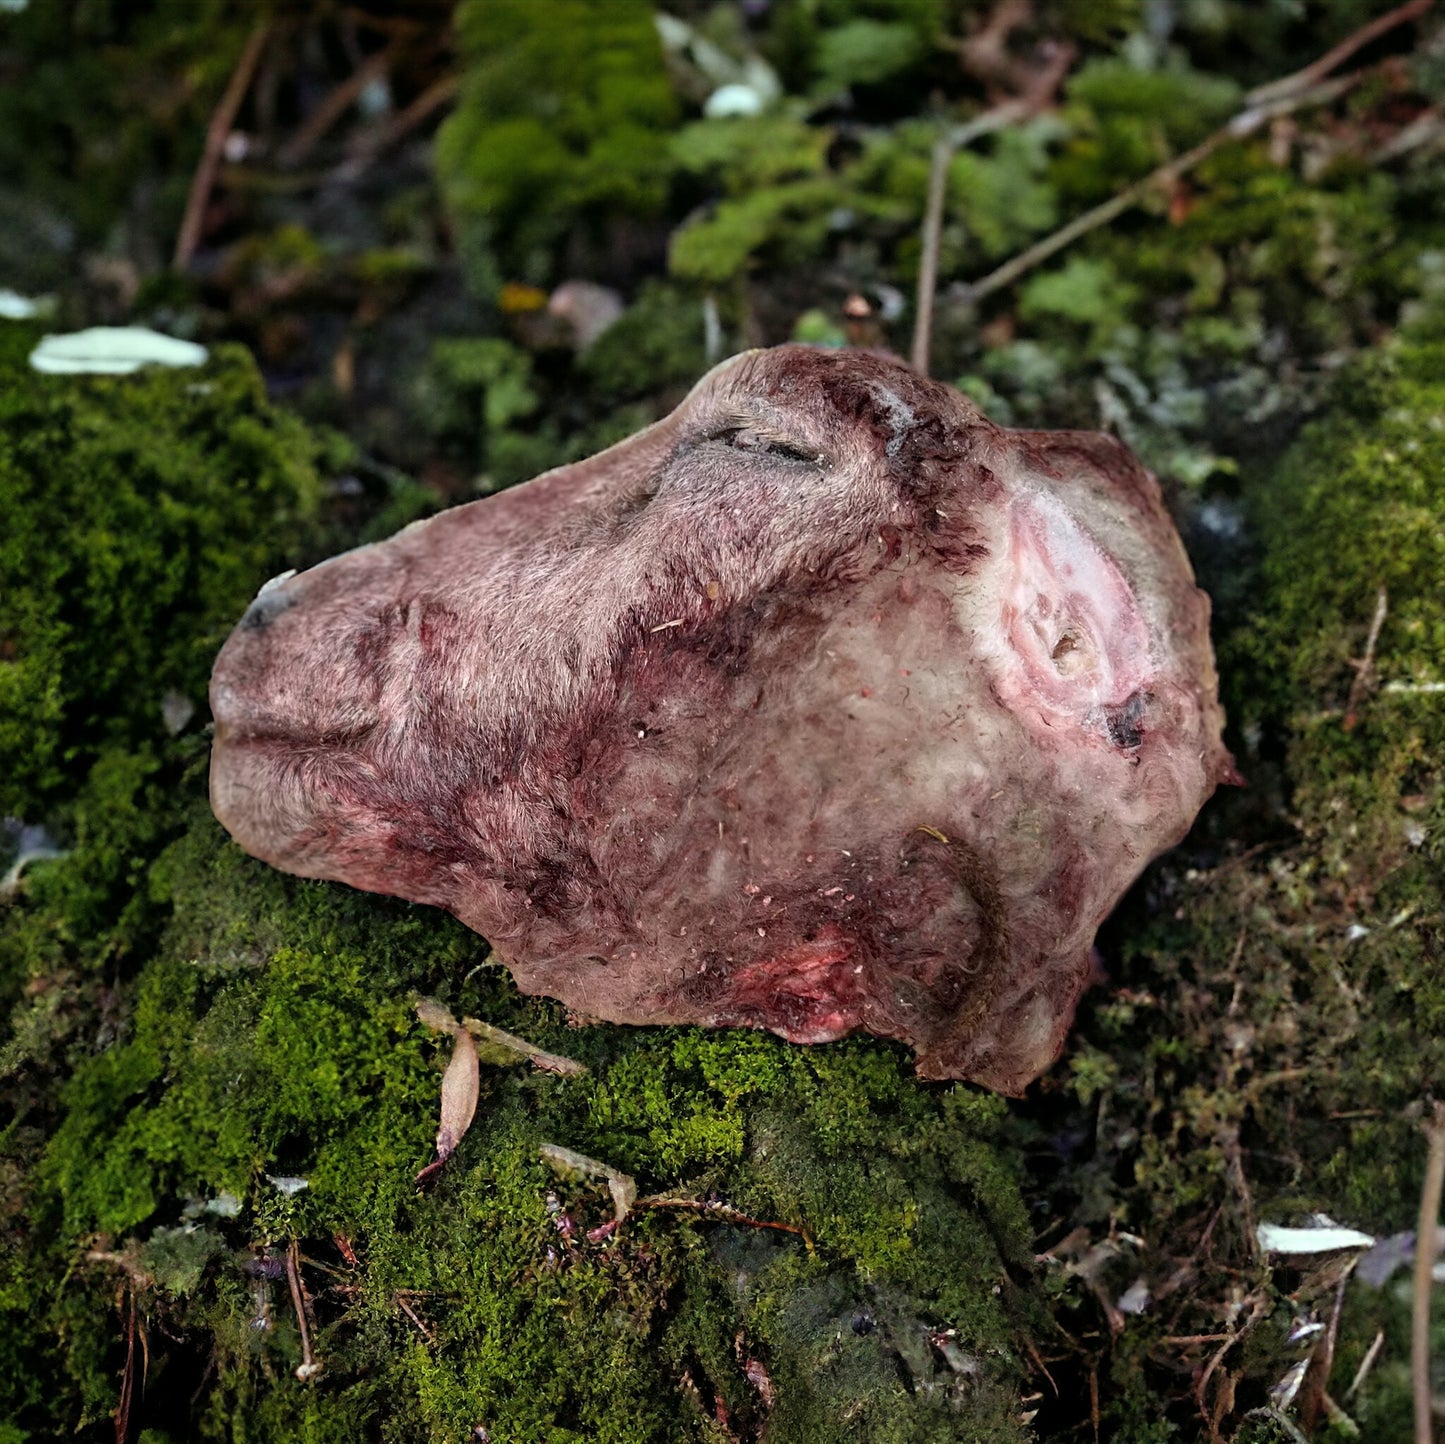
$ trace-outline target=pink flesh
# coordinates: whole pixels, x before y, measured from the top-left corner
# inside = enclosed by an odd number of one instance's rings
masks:
[[[1011,508],[1009,536],[1009,583],[1003,595],[1002,619],[1030,686],[1042,707],[1057,714],[1083,718],[1098,707],[1122,705],[1150,679],[1149,634],[1133,592],[1115,564],[1056,502],[1034,495],[1017,500]]]

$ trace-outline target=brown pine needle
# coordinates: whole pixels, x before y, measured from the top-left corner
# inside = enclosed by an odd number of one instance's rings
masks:
[[[252,30],[208,127],[202,158],[193,177],[180,230],[177,237],[173,258],[174,269],[184,270],[192,259],[201,239],[206,209],[226,142],[259,63],[270,33],[270,22],[263,20]]]

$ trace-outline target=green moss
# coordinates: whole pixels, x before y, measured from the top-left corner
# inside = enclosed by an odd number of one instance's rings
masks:
[[[1445,731],[1437,692],[1390,691],[1390,681],[1436,682],[1445,651],[1442,537],[1445,413],[1439,349],[1402,343],[1358,362],[1338,380],[1327,416],[1306,430],[1280,464],[1252,471],[1244,493],[1262,557],[1249,580],[1251,613],[1220,649],[1228,697],[1244,726],[1241,762],[1252,783],[1245,795],[1225,798],[1203,846],[1222,845],[1207,863],[1163,873],[1112,924],[1121,989],[1085,1010],[1068,1086],[1082,1107],[1090,1145],[1066,1171],[1073,1221],[1096,1240],[1123,1228],[1142,1241],[1138,1253],[1065,1254],[1057,1277],[1059,1318],[1092,1313],[1091,1290],[1116,1295],[1140,1276],[1159,1297],[1108,1354],[1110,1416],[1128,1440],[1167,1437],[1155,1401],[1179,1357],[1168,1340],[1216,1331],[1230,1288],[1261,1312],[1225,1359],[1238,1411],[1267,1403],[1266,1390],[1302,1355],[1287,1339],[1292,1321],[1308,1308],[1331,1317],[1338,1273],[1260,1256],[1253,1234],[1258,1222],[1303,1223],[1317,1212],[1381,1236],[1413,1227],[1426,1162],[1421,1113],[1445,1069],[1445,987],[1440,968],[1445,895]],[[1349,1409],[1365,1440],[1387,1442],[1408,1431],[1408,1303],[1398,1282],[1380,1293],[1353,1283],[1343,1302],[1332,1392],[1342,1391],[1380,1328],[1386,1351]],[[1375,677],[1350,698],[1381,584],[1390,601],[1374,655]],[[1280,816],[1251,854],[1235,839],[1254,831],[1274,800]],[[1186,1297],[1168,1289],[1182,1267],[1193,1281]],[[1244,1437],[1278,1437],[1262,1416]]]
[[[640,0],[557,0],[543,11],[527,6],[472,2],[458,8],[457,33],[468,63],[457,108],[442,128],[437,141],[437,169],[450,210],[473,234],[473,249],[493,248],[509,276],[536,282],[552,279],[552,247],[576,223],[604,224],[613,216],[656,214],[666,198],[668,170],[666,132],[675,118],[675,101],[666,77],[651,7]]]
[[[22,359],[34,338],[29,329],[0,323],[7,336],[0,354],[0,716],[0,811],[37,819],[64,797],[108,745],[130,746],[166,738],[161,708],[169,693],[193,708],[202,704],[213,654],[261,580],[307,545],[320,494],[315,468],[322,448],[297,421],[267,404],[255,366],[243,352],[223,347],[203,370],[148,369],[133,377],[76,379],[38,375]]]
[[[831,1439],[849,1418],[861,1439],[1011,1438],[1019,1368],[1010,1343],[1025,1322],[1030,1238],[1014,1172],[996,1145],[1004,1105],[976,1092],[918,1084],[901,1051],[862,1042],[804,1050],[752,1033],[564,1028],[555,1004],[519,1000],[472,934],[428,911],[286,878],[242,858],[202,813],[145,880],[173,908],[168,929],[129,993],[123,1039],[78,1062],[61,1092],[61,1115],[21,1193],[20,1230],[54,1228],[50,1250],[30,1235],[27,1262],[76,1271],[35,1328],[36,1285],[12,1258],[0,1335],[24,1359],[64,1318],[100,1362],[114,1331],[102,1297],[126,1257],[162,1368],[168,1335],[216,1352],[218,1368],[198,1407],[204,1436],[225,1435],[243,1415],[252,1439],[382,1428],[387,1437],[465,1438],[481,1422],[500,1440],[710,1439],[704,1416],[720,1397],[735,1417],[764,1417],[774,1392],[794,1438]],[[442,1056],[407,1002],[420,989],[588,1061],[593,1072],[577,1080],[488,1068],[477,1121],[431,1192],[418,1194],[412,1176],[430,1155]],[[540,1143],[560,1142],[634,1173],[643,1192],[681,1201],[642,1210],[615,1236],[588,1238],[612,1213],[601,1188],[552,1176],[538,1160]],[[244,1259],[271,1255],[299,1239],[327,1374],[310,1389],[282,1383],[301,1358],[285,1280],[247,1284]],[[71,1363],[56,1408],[108,1409],[115,1381],[99,1363],[82,1382]],[[950,1327],[969,1365],[956,1375],[928,1339]],[[823,1316],[846,1324],[847,1347],[835,1347]],[[307,1188],[286,1195],[270,1179],[304,1177]],[[40,1402],[15,1400],[21,1419],[39,1421]],[[241,1203],[236,1218],[215,1207],[228,1195]],[[259,1333],[248,1323],[262,1306],[271,1323]]]

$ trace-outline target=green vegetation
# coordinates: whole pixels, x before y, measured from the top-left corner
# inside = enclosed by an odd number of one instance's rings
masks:
[[[0,811],[38,820],[106,748],[155,744],[165,738],[164,703],[193,712],[202,704],[215,651],[261,579],[313,549],[323,445],[290,415],[268,404],[250,357],[231,347],[201,372],[152,370],[133,378],[74,381],[34,374],[24,360],[36,337],[28,328],[0,323],[0,621],[0,749],[8,763],[0,779]]]
[[[129,317],[212,345],[206,367],[112,379],[39,377],[25,364],[37,327],[0,319],[0,878],[24,819],[66,855],[31,859],[0,903],[0,1443],[56,1437],[395,1439],[811,1444],[1095,1437],[1129,1443],[1346,1439],[1391,1444],[1410,1433],[1408,1270],[1374,1287],[1333,1259],[1262,1256],[1255,1228],[1323,1215],[1382,1236],[1414,1227],[1425,1154],[1419,1125],[1445,1067],[1445,699],[1445,331],[1445,204],[1438,120],[1445,84],[1438,20],[1394,28],[1336,68],[1350,83],[1253,128],[979,303],[966,286],[1219,129],[1251,96],[1391,8],[1388,0],[1036,0],[1029,8],[966,0],[684,0],[660,13],[644,0],[272,7],[0,1],[0,288],[56,291],[57,327]],[[555,1003],[519,997],[480,939],[437,912],[275,874],[229,844],[206,809],[206,673],[222,639],[267,576],[614,442],[664,413],[722,354],[790,338],[908,350],[933,146],[1035,77],[1069,46],[1050,105],[961,145],[947,167],[932,364],[1007,425],[1114,429],[1162,475],[1211,594],[1233,746],[1250,785],[1216,800],[1183,850],[1151,871],[1100,938],[1109,983],[1087,995],[1066,1056],[1022,1104],[915,1081],[902,1051],[864,1040],[802,1049],[753,1033],[573,1026]],[[484,1062],[477,1121],[426,1187],[448,1044],[416,1020],[422,995],[587,1064],[579,1078]],[[257,16],[270,26],[207,205],[196,266],[164,270],[206,130]],[[545,1165],[549,1143],[629,1173],[643,1200],[618,1229],[605,1185]],[[293,164],[278,157],[363,62],[385,75]],[[585,338],[548,295],[569,279],[612,287],[621,317]],[[1319,1350],[1338,1309],[1332,1370],[1312,1370],[1278,1418],[1279,1383]],[[433,139],[410,108],[455,84],[456,102]]]
[[[527,6],[474,3],[458,7],[458,39],[469,64],[461,103],[438,137],[437,170],[451,209],[476,235],[466,244],[474,257],[495,246],[510,275],[534,283],[553,279],[551,253],[565,235],[633,213],[658,213],[666,197],[665,134],[677,111],[650,5],[643,0],[553,0],[544,18]]]

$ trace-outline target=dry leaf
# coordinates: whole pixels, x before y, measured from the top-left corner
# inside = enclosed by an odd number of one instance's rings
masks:
[[[418,998],[415,1004],[416,1014],[423,1025],[434,1031],[456,1034],[459,1026],[454,1017],[446,1007],[433,998]]]
[[[577,1061],[539,1048],[520,1037],[496,1026],[467,1016],[461,1023],[478,1041],[492,1045],[492,1055],[486,1059],[490,1062],[509,1062],[516,1058],[524,1059],[543,1071],[566,1076],[581,1076],[589,1071],[586,1066]]]
[[[637,1187],[634,1179],[629,1175],[604,1163],[560,1145],[542,1144],[539,1150],[541,1159],[560,1173],[578,1173],[584,1176],[605,1179],[613,1202],[618,1225],[624,1222],[637,1197]]]
[[[439,1163],[445,1161],[456,1148],[473,1120],[479,1096],[479,1064],[474,1042],[469,1032],[460,1028],[456,1033],[453,1052],[442,1080],[440,1122],[436,1143]]]

